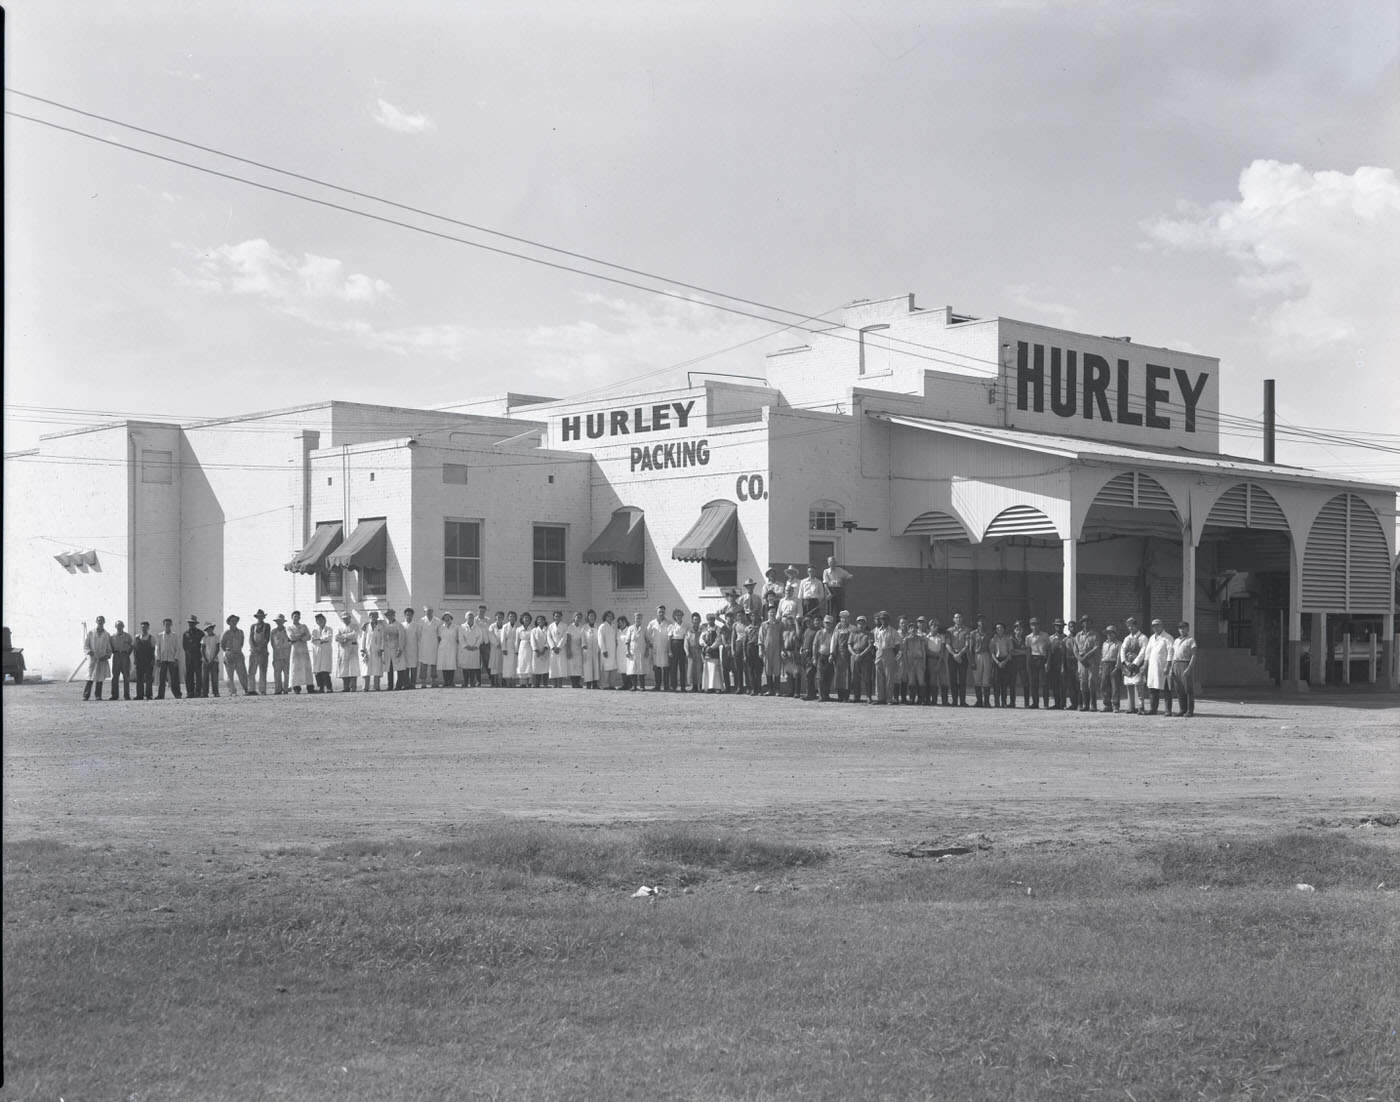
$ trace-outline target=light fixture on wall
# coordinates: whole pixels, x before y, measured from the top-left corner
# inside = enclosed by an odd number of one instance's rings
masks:
[[[870,527],[860,526],[855,520],[845,520],[841,522],[841,526],[848,533],[855,531],[864,531],[873,532],[878,531],[878,527]]]

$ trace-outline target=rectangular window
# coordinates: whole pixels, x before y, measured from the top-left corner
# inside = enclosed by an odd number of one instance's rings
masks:
[[[702,577],[702,584],[704,588],[732,588],[737,586],[737,564],[714,562],[706,560],[703,564]]]
[[[809,529],[813,531],[835,531],[838,523],[836,511],[813,509],[809,511]]]
[[[166,450],[142,449],[141,456],[141,474],[143,483],[162,484],[171,484],[173,480],[173,452]]]
[[[450,463],[444,463],[442,469],[442,483],[449,484],[466,485],[468,481],[468,468],[466,464]]]
[[[566,529],[562,526],[535,525],[533,531],[533,575],[534,597],[539,598],[563,598],[565,594],[566,563],[565,558],[565,541]]]
[[[444,595],[449,596],[478,596],[481,592],[481,521],[445,520],[444,525]]]
[[[317,587],[317,601],[322,601],[341,598],[344,594],[344,571],[338,568],[324,567],[316,573]]]
[[[387,569],[366,567],[359,570],[361,585],[361,597],[382,597],[387,596]]]
[[[614,567],[614,590],[620,590],[641,589],[645,588],[645,578],[644,563],[633,564],[617,563]]]

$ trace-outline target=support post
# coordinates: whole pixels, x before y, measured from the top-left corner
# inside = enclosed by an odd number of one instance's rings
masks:
[[[1182,531],[1182,581],[1183,585],[1181,619],[1190,624],[1193,633],[1199,634],[1200,626],[1195,621],[1195,604],[1196,564],[1195,547],[1191,528],[1188,524]]]
[[[1292,685],[1296,692],[1305,692],[1306,685],[1301,672],[1302,614],[1301,610],[1302,600],[1301,582],[1302,566],[1296,541],[1290,531],[1290,562],[1286,657],[1289,671],[1282,681],[1284,685]]]
[[[1382,627],[1381,658],[1384,675],[1382,680],[1385,687],[1391,689],[1396,688],[1396,655],[1394,634],[1395,620],[1394,613],[1387,613],[1382,616]]]
[[[1351,642],[1352,638],[1350,632],[1345,632],[1342,637],[1341,644],[1342,653],[1341,660],[1341,676],[1342,684],[1349,686],[1351,682]]]
[[[1330,663],[1330,657],[1327,653],[1327,632],[1326,627],[1327,613],[1315,611],[1312,615],[1311,640],[1311,659],[1309,673],[1309,684],[1316,686],[1326,685],[1326,669]]]
[[[1063,588],[1062,593],[1062,614],[1066,620],[1079,615],[1077,604],[1077,542],[1073,537],[1062,541]]]

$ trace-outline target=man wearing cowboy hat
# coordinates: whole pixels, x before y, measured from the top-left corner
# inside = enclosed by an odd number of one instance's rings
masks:
[[[289,687],[290,657],[292,646],[291,640],[286,628],[286,617],[279,613],[274,619],[276,626],[270,634],[274,683],[274,695],[287,695]]]
[[[766,617],[768,607],[776,608],[783,597],[785,587],[777,578],[777,569],[771,566],[764,571],[765,581],[761,593],[761,600],[763,607],[763,615]]]
[[[266,622],[266,612],[260,608],[254,614],[255,623],[250,630],[248,636],[249,646],[248,677],[250,684],[247,695],[267,695],[267,681],[269,650],[271,635],[271,628]]]
[[[226,619],[226,628],[220,639],[220,649],[223,654],[227,681],[228,695],[235,696],[235,680],[246,696],[248,692],[248,677],[243,650],[245,634],[238,626],[240,618],[235,614],[230,614]]]
[[[203,633],[198,615],[192,614],[187,618],[187,628],[181,637],[185,668],[184,681],[187,695],[191,698],[208,696],[208,687],[204,682],[202,648]]]
[[[762,617],[764,611],[764,607],[762,595],[755,592],[756,580],[749,576],[744,583],[745,594],[738,600],[742,611],[747,612],[753,622]]]

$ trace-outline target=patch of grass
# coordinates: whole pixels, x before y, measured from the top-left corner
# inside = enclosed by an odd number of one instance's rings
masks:
[[[375,1099],[726,1098],[1174,1099],[1391,1097],[1400,1078],[1400,989],[1392,969],[1400,937],[1395,897],[1373,890],[1308,894],[1251,884],[1197,892],[1193,875],[1164,877],[1158,847],[1132,853],[1101,847],[851,866],[829,860],[814,870],[804,848],[687,830],[508,826],[432,846],[392,843],[240,859],[81,849],[5,848],[5,1100],[62,1097]],[[652,861],[716,874],[708,886],[649,905],[605,884]],[[776,890],[755,895],[743,870],[782,875]],[[1053,870],[1032,896],[1007,881]],[[1374,853],[1351,854],[1369,876]],[[1289,839],[1259,840],[1285,854]],[[583,876],[594,858],[606,871]]]
[[[1320,889],[1368,889],[1383,881],[1400,888],[1400,854],[1335,833],[1298,833],[1265,838],[1237,838],[1220,841],[1162,843],[1147,850],[1143,857],[1158,864],[1165,884],[1207,885],[1213,887],[1275,886],[1291,887],[1304,882]]]

